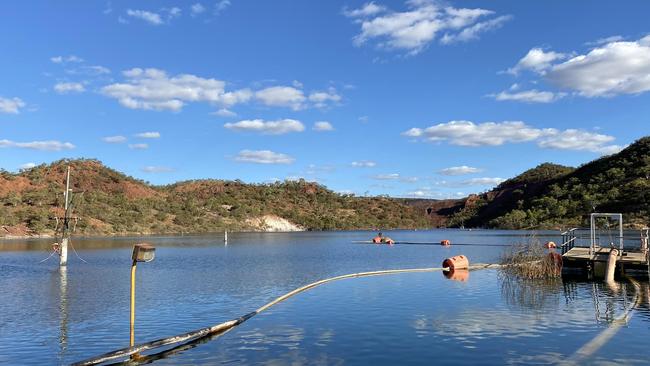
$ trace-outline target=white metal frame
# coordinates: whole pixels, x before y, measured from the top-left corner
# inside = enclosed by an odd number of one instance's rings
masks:
[[[619,224],[619,256],[622,256],[623,250],[623,223],[622,214],[618,213],[592,213],[590,219],[591,242],[590,245],[590,255],[593,255],[595,253],[596,243],[596,231],[595,220],[600,217],[618,220]]]

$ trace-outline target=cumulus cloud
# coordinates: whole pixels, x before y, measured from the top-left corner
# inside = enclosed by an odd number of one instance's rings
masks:
[[[226,108],[222,108],[212,113],[211,114],[223,117],[236,117],[237,115],[237,113],[233,111]]]
[[[550,103],[562,98],[566,96],[566,93],[555,93],[547,91],[539,91],[535,89],[523,91],[513,92],[503,91],[497,94],[488,95],[498,101],[510,101],[530,103]]]
[[[363,160],[361,161],[354,161],[350,164],[352,167],[363,168],[371,168],[376,166],[377,165],[376,162],[372,161]]]
[[[25,107],[25,103],[21,99],[16,97],[12,98],[4,98],[0,96],[0,113],[15,114],[19,114],[21,108]]]
[[[127,141],[127,139],[125,136],[117,135],[115,136],[111,136],[103,137],[102,140],[103,141],[107,143],[123,143]]]
[[[57,64],[74,63],[80,63],[84,61],[83,59],[77,56],[73,55],[68,55],[70,56],[58,56],[52,57],[51,56],[50,61]]]
[[[147,173],[163,173],[172,172],[175,170],[171,168],[163,166],[146,166],[142,168],[141,167],[141,171]]]
[[[616,139],[612,136],[575,129],[568,129],[564,131],[553,130],[545,137],[539,141],[538,145],[543,148],[567,150],[589,151],[606,155],[616,153],[623,149],[624,146],[609,144]]]
[[[381,174],[373,176],[372,179],[386,181],[398,181],[406,183],[414,183],[418,181],[418,177],[406,177],[401,175],[397,173],[392,173],[390,174]]]
[[[260,119],[253,120],[244,120],[233,123],[227,123],[223,126],[228,129],[240,131],[249,131],[267,134],[277,135],[295,132],[301,132],[305,130],[304,126],[300,121],[291,119],[285,119],[273,121],[267,121]]]
[[[161,134],[158,132],[152,131],[150,132],[144,132],[136,134],[135,137],[149,139],[156,139],[161,137]]]
[[[309,95],[308,99],[313,102],[315,107],[320,108],[324,108],[330,103],[339,103],[342,98],[337,92],[335,88],[330,88],[326,91],[319,91],[313,92]]]
[[[361,8],[351,10],[346,7],[343,9],[343,13],[346,17],[355,18],[366,17],[371,16],[385,11],[388,9],[384,6],[378,5],[373,1],[364,4]]]
[[[545,131],[527,126],[524,122],[519,121],[491,122],[476,124],[470,121],[463,121],[462,120],[438,124],[424,129],[416,128],[412,128],[402,134],[409,137],[421,137],[429,141],[449,141],[451,144],[465,146],[494,146],[501,145],[507,142],[522,142],[535,140],[541,136]]]
[[[460,166],[458,166],[446,168],[440,170],[439,173],[440,174],[448,176],[454,176],[471,174],[478,173],[482,171],[482,169],[477,168],[464,165]]]
[[[474,178],[466,180],[459,182],[459,185],[464,186],[495,186],[505,181],[505,179],[496,177],[492,178],[493,177],[485,177],[481,178]]]
[[[614,41],[595,48],[585,54],[579,55],[551,67],[546,76],[548,80],[559,87],[574,90],[580,95],[588,97],[605,97],[623,94],[639,94],[650,90],[650,35],[636,41]]]
[[[54,89],[57,93],[62,94],[76,93],[80,93],[85,91],[85,87],[82,83],[72,82],[64,82],[60,83],[57,83],[54,87]]]
[[[560,130],[553,128],[540,129],[528,125],[520,121],[488,122],[476,124],[470,121],[451,121],[446,123],[442,123],[425,128],[412,128],[404,132],[405,136],[432,142],[446,141],[452,145],[467,146],[498,146],[507,143],[518,143],[535,141],[539,147],[555,149],[585,151],[603,154],[609,154],[622,150],[622,146],[609,144],[616,138],[611,136],[575,129]]]
[[[17,142],[5,139],[0,140],[0,148],[22,148],[45,151],[57,151],[74,149],[76,147],[74,145],[68,142],[62,142],[54,140],[41,141],[23,142]]]
[[[136,144],[130,144],[127,146],[131,149],[137,150],[141,150],[148,149],[148,144],[144,143],[138,143]]]
[[[104,95],[116,99],[125,107],[133,109],[160,110],[180,111],[187,102],[206,102],[228,106],[248,101],[253,93],[247,89],[243,89],[231,92],[225,92],[225,82],[210,78],[203,78],[189,74],[182,74],[172,77],[168,76],[165,71],[152,68],[145,69],[135,68],[123,72],[127,80],[122,83],[116,83],[105,86],[101,90]]]
[[[206,11],[206,8],[200,3],[196,3],[192,5],[191,5],[190,9],[191,13],[192,16],[196,16]]]
[[[220,1],[218,1],[215,5],[214,12],[217,16],[219,14],[231,5],[231,2],[228,0],[222,0]]]
[[[288,155],[267,150],[242,150],[235,156],[235,160],[239,162],[253,163],[262,164],[292,164],[295,160],[294,158]]]
[[[135,18],[140,19],[150,24],[155,25],[160,25],[164,23],[163,19],[160,14],[153,12],[142,10],[137,10],[127,9],[126,14],[131,17]]]
[[[552,65],[552,63],[558,60],[565,59],[568,55],[551,51],[546,52],[541,48],[533,48],[521,59],[518,62],[515,66],[507,70],[507,73],[515,75],[519,74],[521,71],[528,70],[541,74],[545,73]]]
[[[302,109],[306,98],[302,90],[288,86],[274,86],[257,91],[255,94],[256,99],[268,106],[290,107],[295,110]]]
[[[354,44],[359,46],[375,40],[378,48],[404,50],[411,54],[417,54],[444,32],[439,41],[444,44],[475,39],[482,33],[499,27],[511,17],[507,16],[494,17],[494,12],[489,10],[477,8],[473,9],[446,6],[430,0],[411,0],[406,2],[407,10],[401,12],[389,10],[383,6],[371,2],[358,9],[344,9],[343,14],[353,19],[361,28],[360,33],[354,37]]]
[[[332,131],[335,129],[334,128],[330,122],[324,121],[319,121],[314,123],[313,130],[320,132]]]

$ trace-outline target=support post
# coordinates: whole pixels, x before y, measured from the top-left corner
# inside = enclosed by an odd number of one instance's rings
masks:
[[[608,258],[606,271],[605,276],[605,282],[610,283],[614,282],[614,278],[616,266],[617,258],[618,260],[619,251],[616,249],[612,249],[609,254]]]
[[[64,215],[62,233],[62,238],[60,248],[60,267],[64,267],[67,265],[68,245],[68,239],[67,235],[69,235],[68,231],[69,221],[69,194],[70,172],[70,168],[68,165],[67,169],[66,184],[64,195],[65,204],[64,202]]]
[[[131,289],[130,304],[130,347],[134,347],[134,335],[135,313],[135,283],[136,275],[137,261],[133,259],[131,270],[131,286],[130,291]]]

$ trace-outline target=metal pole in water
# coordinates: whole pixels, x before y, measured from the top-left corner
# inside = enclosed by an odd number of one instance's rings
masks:
[[[129,342],[130,347],[134,347],[134,334],[135,312],[135,283],[136,275],[137,261],[134,259],[132,263],[131,272],[131,289],[130,304],[130,344]]]
[[[68,243],[67,233],[69,222],[69,214],[68,210],[69,206],[69,194],[70,172],[70,166],[67,167],[66,188],[64,194],[64,201],[65,199],[64,207],[64,216],[62,232],[62,239],[60,249],[60,266],[63,267],[67,265]]]

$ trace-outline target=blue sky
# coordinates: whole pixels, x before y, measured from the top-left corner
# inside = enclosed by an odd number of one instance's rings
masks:
[[[500,181],[545,161],[575,166],[616,151],[650,132],[650,29],[647,21],[650,5],[647,1],[587,2],[545,1],[262,1],[228,0],[224,1],[137,1],[1,2],[0,81],[0,167],[11,171],[62,158],[96,158],[113,168],[156,184],[199,178],[239,179],[254,182],[302,178],[317,181],[336,191],[397,196],[444,198],[488,190]]]

